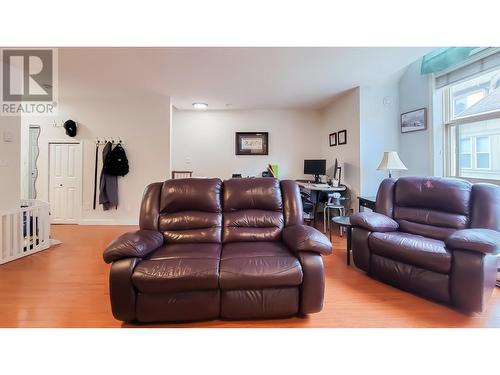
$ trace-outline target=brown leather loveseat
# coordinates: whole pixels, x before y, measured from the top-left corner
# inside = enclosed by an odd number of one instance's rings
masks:
[[[495,285],[498,256],[500,249],[500,187],[492,184],[472,184],[460,179],[425,177],[404,177],[397,180],[385,179],[378,189],[375,212],[366,212],[355,214],[351,217],[353,258],[356,266],[382,281],[441,302],[451,304],[467,312],[482,312]]]
[[[217,318],[242,319],[278,318],[317,312],[322,309],[324,289],[324,273],[321,255],[331,254],[332,246],[325,236],[314,228],[303,225],[302,206],[297,185],[294,181],[281,181],[271,178],[222,180],[216,179],[178,179],[149,185],[144,193],[140,216],[140,231],[124,234],[110,244],[104,252],[104,260],[112,265],[110,273],[110,296],[113,314],[117,320],[143,322],[204,320]]]

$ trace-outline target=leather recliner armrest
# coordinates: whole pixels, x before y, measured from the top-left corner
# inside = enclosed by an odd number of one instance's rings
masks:
[[[467,229],[459,230],[450,235],[445,241],[446,246],[451,249],[460,250],[466,250],[480,252],[487,254],[496,254],[500,253],[500,232],[489,229],[473,228],[475,229]]]
[[[163,245],[163,236],[160,232],[149,230],[138,230],[140,231],[126,233],[120,236],[111,242],[104,251],[103,258],[106,263],[110,263],[119,259],[133,257],[142,258]]]
[[[323,233],[312,227],[304,225],[294,225],[286,227],[283,231],[283,241],[293,252],[306,251],[310,251],[318,253],[322,255],[328,255],[332,253],[332,244]]]
[[[391,218],[382,214],[377,213],[373,212],[359,212],[361,213],[356,213],[350,216],[350,222],[353,227],[359,227],[370,231],[377,232],[385,232],[396,231],[399,227],[397,222]]]

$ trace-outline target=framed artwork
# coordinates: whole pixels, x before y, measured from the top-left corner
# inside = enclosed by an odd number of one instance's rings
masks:
[[[236,132],[235,147],[235,151],[236,155],[268,155],[268,132]]]
[[[338,145],[342,145],[347,144],[347,130],[340,130],[342,131],[338,131],[337,136]]]
[[[330,147],[338,145],[337,144],[337,133],[332,133],[330,134],[329,135],[329,145]]]
[[[423,108],[401,114],[401,133],[411,132],[415,131],[424,130],[427,128],[427,108]]]

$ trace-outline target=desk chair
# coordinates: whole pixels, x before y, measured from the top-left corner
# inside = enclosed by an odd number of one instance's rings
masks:
[[[300,192],[303,209],[304,213],[309,215],[313,212],[314,208],[314,205],[310,199],[310,195],[304,192]],[[304,218],[304,220],[307,224],[311,223],[313,219],[311,218]]]
[[[173,180],[174,179],[191,178],[193,172],[191,171],[172,171],[171,175]]]

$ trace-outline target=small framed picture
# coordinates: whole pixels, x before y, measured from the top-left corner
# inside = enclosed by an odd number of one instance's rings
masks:
[[[268,132],[256,132],[255,133],[249,132],[236,132],[235,147],[235,151],[236,155],[268,155]]]
[[[338,145],[337,144],[337,133],[332,133],[330,134],[329,135],[329,145],[330,147]]]
[[[338,145],[342,145],[347,144],[347,130],[340,130],[342,131],[338,131],[337,139],[338,141]]]
[[[427,128],[427,108],[422,108],[417,110],[412,111],[401,114],[401,133],[411,132],[415,131],[424,130]]]

